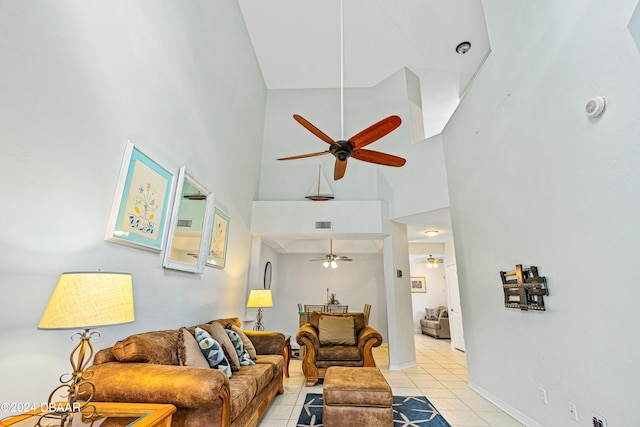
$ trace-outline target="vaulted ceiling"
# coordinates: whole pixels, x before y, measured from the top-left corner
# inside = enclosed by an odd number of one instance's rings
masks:
[[[326,0],[322,1],[302,0],[238,0],[267,88],[274,89],[372,87],[405,66],[419,77],[426,137],[439,134],[453,113],[468,85],[490,52],[489,40],[481,0]],[[410,242],[444,242],[452,236],[448,208],[401,219],[407,225]],[[437,228],[443,231],[436,239],[427,239],[423,232],[427,228]],[[469,42],[472,47],[465,53],[456,53],[456,47],[463,42]]]

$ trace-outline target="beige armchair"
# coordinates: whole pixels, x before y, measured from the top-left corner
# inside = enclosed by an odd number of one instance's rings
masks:
[[[450,330],[448,314],[448,309],[442,305],[436,308],[426,308],[426,313],[425,318],[421,319],[420,321],[422,333],[432,336],[437,339],[444,338],[450,338]]]
[[[302,366],[307,386],[314,386],[320,378],[324,378],[327,368],[334,366],[365,367],[376,367],[371,348],[381,345],[382,337],[378,331],[366,324],[364,313],[340,313],[312,312],[310,322],[300,327],[296,335],[296,340],[300,346],[305,345],[305,353]]]

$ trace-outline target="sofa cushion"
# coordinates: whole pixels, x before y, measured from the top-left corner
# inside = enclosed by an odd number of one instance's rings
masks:
[[[362,357],[359,348],[356,346],[342,346],[337,345],[333,346],[320,346],[317,351],[317,361],[360,361]]]
[[[202,326],[203,329],[209,332],[214,339],[220,344],[228,360],[233,371],[238,371],[241,365],[237,355],[234,347],[224,329],[220,323],[214,321],[208,324]]]
[[[338,317],[321,315],[319,321],[318,336],[321,345],[354,345],[357,343],[353,317]]]
[[[245,349],[249,355],[252,360],[256,360],[257,355],[256,350],[252,342],[247,336],[237,325],[233,324],[229,324],[226,328],[230,329],[238,334],[242,340]]]
[[[251,358],[249,354],[245,349],[241,338],[237,333],[230,329],[224,329],[233,345],[239,360],[241,366],[250,366],[256,364]]]
[[[425,308],[426,312],[425,319],[428,320],[435,320],[438,318],[438,314],[439,314],[440,309],[439,307],[437,308]]]
[[[441,327],[441,325],[439,321],[425,321],[425,325],[427,328],[436,329],[440,329]]]
[[[112,349],[112,353],[119,362],[136,362],[166,365],[179,365],[177,350],[178,330],[166,330],[149,332],[133,335],[123,340],[117,342]]]
[[[181,366],[191,366],[209,368],[210,366],[207,360],[203,354],[198,343],[193,335],[185,328],[180,328],[178,338],[178,357]]]
[[[232,372],[229,363],[221,346],[208,332],[201,328],[197,327],[195,331],[196,333],[195,337],[203,354],[208,361],[210,367],[220,370],[226,374],[228,378],[232,378]]]
[[[367,326],[367,322],[363,313],[334,313],[316,312],[312,312],[310,318],[309,323],[315,330],[319,330],[319,321],[321,317],[329,316],[332,317],[349,317],[354,319],[355,331],[357,335],[361,330]]]
[[[231,420],[236,419],[252,400],[256,394],[257,390],[257,384],[255,379],[249,376],[239,376],[232,379],[229,383],[231,406]]]
[[[284,365],[284,359],[282,355],[258,355],[255,361],[257,365],[261,364],[265,364],[271,366],[273,373],[274,377],[283,375]]]
[[[255,364],[250,366],[242,366],[240,371],[234,373],[233,379],[241,378],[251,378],[256,382],[257,390],[261,390],[267,386],[273,378],[273,373],[274,371],[272,366],[268,364]]]

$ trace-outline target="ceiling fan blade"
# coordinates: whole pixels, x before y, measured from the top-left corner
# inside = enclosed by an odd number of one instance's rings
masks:
[[[336,158],[334,169],[334,180],[337,180],[336,181],[340,179],[344,176],[346,170],[347,164],[347,160],[341,161],[340,160]]]
[[[326,154],[329,154],[330,152],[328,149],[327,151],[312,153],[295,156],[288,157],[276,159],[279,160],[289,160],[305,158],[309,157],[318,156]]]
[[[355,149],[361,148],[381,138],[396,129],[401,123],[400,116],[394,115],[386,118],[374,124],[353,136],[348,140]]]
[[[405,159],[397,156],[372,150],[360,149],[354,151],[351,157],[364,161],[377,164],[389,166],[400,167],[406,163]]]
[[[338,144],[333,139],[328,136],[319,129],[312,124],[301,116],[294,113],[293,118],[304,127],[318,137],[329,144]]]

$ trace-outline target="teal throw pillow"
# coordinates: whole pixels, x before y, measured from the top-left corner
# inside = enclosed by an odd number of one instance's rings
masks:
[[[232,375],[231,368],[228,359],[227,359],[221,346],[210,334],[201,328],[197,327],[195,331],[195,337],[200,347],[201,351],[206,358],[211,368],[217,369],[225,373],[229,379]]]
[[[251,358],[247,350],[245,350],[243,342],[239,334],[234,331],[229,329],[224,329],[232,343],[240,361],[240,365],[245,366],[255,365],[255,362]]]

